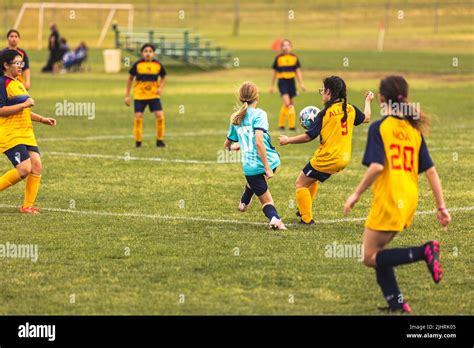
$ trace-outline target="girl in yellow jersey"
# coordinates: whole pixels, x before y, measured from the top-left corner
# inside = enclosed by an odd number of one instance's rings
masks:
[[[292,48],[291,40],[285,39],[281,43],[281,53],[276,57],[272,66],[273,74],[270,89],[270,93],[272,94],[274,90],[274,85],[277,79],[278,81],[278,87],[283,104],[280,110],[278,125],[279,129],[285,129],[286,120],[288,117],[288,126],[290,130],[296,130],[296,120],[294,104],[294,98],[298,95],[295,81],[295,77],[303,91],[307,89],[305,88],[301,71],[301,65],[297,56],[291,52]]]
[[[364,262],[366,266],[375,268],[377,281],[388,304],[383,310],[407,312],[411,312],[409,305],[405,301],[398,287],[393,267],[423,260],[425,261],[435,283],[441,281],[442,271],[439,259],[440,245],[438,241],[430,241],[417,247],[386,249],[386,247],[397,234],[411,225],[416,211],[418,199],[418,174],[425,172],[437,204],[436,216],[441,225],[446,228],[452,219],[445,206],[440,180],[421,132],[428,130],[429,123],[426,117],[419,109],[408,102],[408,84],[402,76],[388,76],[381,81],[379,91],[384,117],[370,126],[363,162],[369,168],[355,191],[347,200],[344,207],[344,213],[348,214],[368,187],[372,186],[373,195],[371,209],[365,225],[363,241]]]
[[[50,118],[46,118],[32,112],[30,108],[34,105],[34,101],[29,95],[25,87],[17,78],[21,73],[24,64],[21,54],[15,50],[5,50],[0,57],[0,63],[3,70],[3,75],[0,79],[0,152],[4,153],[15,167],[0,177],[0,192],[26,178],[26,184],[24,200],[19,212],[30,214],[39,214],[39,209],[34,207],[34,205],[39,188],[41,178],[42,166],[39,152],[32,126],[32,121],[40,122],[54,127],[57,120]]]
[[[370,104],[373,98],[373,92],[366,92],[365,108],[363,113],[353,105],[347,103],[346,83],[338,76],[331,76],[323,80],[324,87],[319,90],[325,107],[315,118],[310,129],[306,133],[292,137],[281,135],[279,139],[281,145],[306,143],[320,136],[320,145],[310,161],[300,173],[296,181],[296,200],[298,209],[297,215],[301,217],[300,223],[310,225],[314,224],[312,213],[312,206],[318,187],[318,182],[325,182],[331,175],[343,170],[350,162],[353,127],[358,125],[370,122],[371,108]]]

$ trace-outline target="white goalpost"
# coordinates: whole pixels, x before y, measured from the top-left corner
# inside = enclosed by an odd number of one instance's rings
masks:
[[[116,12],[120,10],[128,12],[128,29],[130,32],[133,30],[134,8],[132,4],[105,4],[83,3],[61,3],[53,2],[51,3],[24,3],[21,8],[14,24],[14,29],[18,29],[25,12],[28,9],[38,10],[38,50],[42,48],[43,31],[44,21],[44,11],[47,9],[59,9],[82,10],[109,10],[109,12],[97,42],[97,47],[101,47],[103,42],[112,22]]]

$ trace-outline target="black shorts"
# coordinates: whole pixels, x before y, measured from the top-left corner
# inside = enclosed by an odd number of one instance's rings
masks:
[[[292,98],[298,95],[294,78],[290,79],[278,79],[278,86],[280,93],[281,96],[287,94]]]
[[[264,194],[268,189],[267,181],[264,175],[265,174],[256,174],[258,175],[246,176],[245,175],[248,185],[257,196],[260,196]],[[277,168],[273,169],[273,172],[276,172]]]
[[[12,148],[4,152],[4,153],[8,158],[14,167],[18,165],[22,162],[30,158],[29,151],[35,152],[39,154],[40,152],[38,147],[37,146],[33,146],[21,144],[19,144]]]
[[[153,98],[155,99],[139,100],[134,100],[134,110],[136,114],[138,112],[142,114],[148,105],[150,111],[153,112],[157,111],[161,111],[162,109],[161,99],[159,98]]]
[[[321,172],[313,168],[310,162],[308,162],[306,166],[302,170],[304,174],[308,177],[314,178],[315,179],[320,182],[323,182],[329,178],[332,175],[327,173]]]

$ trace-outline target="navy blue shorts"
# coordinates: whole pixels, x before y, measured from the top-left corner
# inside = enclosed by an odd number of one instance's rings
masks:
[[[256,174],[258,175],[246,176],[245,175],[248,185],[257,196],[260,196],[264,194],[268,189],[267,181],[265,178],[264,174]],[[273,169],[273,172],[276,172],[277,168]]]
[[[20,144],[16,146],[4,152],[4,153],[8,158],[14,167],[18,165],[22,162],[30,158],[29,151],[35,152],[39,154],[40,152],[38,147],[36,146],[32,146],[21,144]]]
[[[298,95],[294,78],[290,79],[278,79],[278,86],[280,93],[280,95],[284,95],[287,94],[292,98]]]
[[[162,110],[162,106],[160,98],[154,98],[156,99],[140,100],[134,100],[134,111],[136,112],[143,113],[147,106],[149,106],[149,109],[151,112],[160,111]]]
[[[310,162],[308,162],[306,166],[302,170],[304,174],[308,177],[314,178],[315,179],[320,182],[323,182],[328,179],[331,175],[331,174],[321,172],[313,168]]]

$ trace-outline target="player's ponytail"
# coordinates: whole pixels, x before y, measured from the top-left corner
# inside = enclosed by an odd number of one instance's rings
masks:
[[[416,103],[409,102],[408,95],[409,86],[406,80],[401,76],[392,75],[381,80],[379,88],[379,92],[384,99],[384,103],[382,104],[382,108],[385,114],[394,114],[394,116],[398,116],[407,119],[412,126],[425,134],[429,133],[430,125],[430,118],[425,113],[420,110]]]
[[[325,107],[322,112],[323,116],[325,115],[327,109],[332,105],[337,102],[343,101],[342,107],[344,114],[343,118],[341,119],[343,123],[346,121],[348,116],[347,113],[347,92],[346,85],[343,79],[337,76],[330,76],[323,80],[324,89],[329,90],[331,95],[330,100],[325,103]]]
[[[241,103],[240,107],[238,106],[236,111],[231,115],[230,120],[233,125],[240,125],[245,116],[247,112],[248,106],[258,100],[258,89],[256,85],[252,82],[244,82],[239,88],[237,95],[238,98]]]

